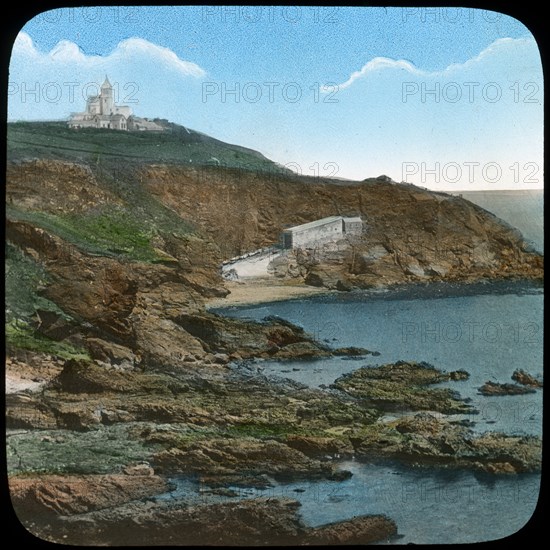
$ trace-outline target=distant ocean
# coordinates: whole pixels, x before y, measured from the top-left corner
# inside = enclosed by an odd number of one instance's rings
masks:
[[[544,190],[506,190],[484,191],[459,191],[452,194],[459,195],[489,211],[521,231],[525,239],[531,243],[540,252],[544,252],[543,215],[544,202]]]

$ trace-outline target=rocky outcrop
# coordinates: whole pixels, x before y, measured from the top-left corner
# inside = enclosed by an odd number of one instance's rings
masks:
[[[482,395],[489,396],[512,395],[520,395],[524,394],[535,393],[535,389],[517,384],[491,382],[493,381],[488,381],[478,388],[478,392]]]
[[[13,506],[20,520],[26,522],[58,516],[76,515],[119,505],[129,501],[151,496],[167,491],[169,486],[165,480],[148,470],[145,475],[132,475],[131,470],[129,474],[91,475],[74,476],[48,475],[22,476],[13,476],[9,478],[9,487]]]
[[[544,386],[542,381],[526,372],[522,369],[516,369],[512,375],[512,379],[519,384],[530,387],[537,388],[541,388]]]
[[[7,394],[5,403],[6,411],[5,420],[7,428],[16,429],[52,429],[57,427],[57,419],[55,414],[51,407],[40,398],[22,393]]]
[[[25,520],[24,524],[32,533],[45,540],[65,544],[99,546],[212,546],[279,546],[361,544],[387,540],[396,535],[397,529],[394,522],[384,516],[364,516],[312,529],[305,526],[298,516],[299,502],[286,498],[259,498],[209,505],[201,504],[190,505],[182,501],[166,503],[136,502],[114,507],[109,510],[97,510],[82,514],[59,516],[47,522]]]
[[[348,355],[346,350],[333,350],[323,344],[312,339],[302,328],[277,317],[266,318],[263,322],[254,324],[236,319],[227,319],[211,313],[202,313],[190,315],[179,315],[176,320],[178,324],[202,343],[204,349],[211,353],[220,352],[227,355],[238,354],[240,358],[257,357],[271,357],[279,359],[299,359],[329,356],[333,354]],[[352,350],[348,354],[354,354],[356,350]]]
[[[365,400],[373,406],[388,411],[429,410],[448,414],[457,413],[473,413],[472,408],[465,401],[461,399],[458,393],[448,388],[427,388],[428,385],[449,380],[458,380],[467,378],[468,373],[464,371],[456,371],[448,373],[443,372],[428,364],[401,361],[393,364],[388,364],[378,367],[364,367],[340,377],[333,383],[332,387],[342,390],[351,395]]]
[[[228,320],[202,311],[204,299],[200,292],[208,296],[212,295],[212,283],[207,276],[201,287],[190,283],[190,277],[198,277],[197,273],[190,274],[176,266],[135,262],[122,262],[108,257],[90,257],[53,234],[24,222],[9,222],[7,227],[9,239],[45,265],[52,279],[45,292],[49,299],[63,306],[63,310],[80,323],[79,332],[85,336],[84,342],[94,359],[124,368],[139,366],[159,368],[200,360],[214,362],[213,354],[238,352],[240,357],[257,356],[270,356],[280,351],[283,357],[323,356],[328,355],[326,348],[314,342],[300,328],[278,320],[271,320],[261,325],[235,320]],[[61,333],[59,337],[74,337],[75,328],[68,333]],[[287,345],[301,343],[295,350]]]
[[[41,538],[55,542],[61,541],[65,544],[93,546],[201,546],[205,545],[226,546],[262,546],[268,544],[282,545],[302,538],[306,531],[297,514],[298,502],[288,499],[253,499],[212,505],[189,505],[184,502],[166,503],[131,503],[108,510],[59,518],[49,524],[30,525],[30,530]]]
[[[121,204],[120,199],[113,193],[101,186],[88,165],[82,163],[41,159],[37,158],[26,162],[9,163],[7,167],[6,179],[7,183],[6,190],[7,203],[20,205],[23,209],[46,212],[54,214],[63,213],[79,213],[106,203],[113,205]]]
[[[137,359],[134,353],[128,348],[115,343],[104,340],[100,338],[90,337],[86,339],[86,346],[92,358],[108,365],[117,366],[121,368],[132,369],[137,363]]]
[[[465,468],[492,473],[515,473],[540,471],[542,455],[541,439],[529,436],[522,437],[510,436],[500,433],[487,433],[476,437],[465,427],[427,413],[419,413],[413,416],[407,416],[392,423],[380,424],[368,430],[353,440],[357,456],[367,458],[388,458],[393,457],[420,466],[434,466],[456,468]]]
[[[353,455],[353,448],[349,440],[343,438],[331,437],[300,435],[291,434],[284,441],[286,445],[301,452],[309,457],[324,459],[343,458]]]
[[[364,516],[362,517],[355,517],[349,520],[333,524],[325,525],[310,530],[305,537],[305,544],[322,546],[333,545],[362,545],[377,542],[389,542],[397,533],[397,527],[394,521],[384,516]]]
[[[265,476],[280,480],[312,478],[344,479],[352,474],[336,470],[333,465],[309,458],[298,450],[273,440],[262,441],[250,439],[240,439],[224,438],[205,441],[188,441],[157,454],[153,459],[154,466],[160,472],[173,474],[178,472],[199,473],[212,484],[226,484],[233,483],[270,485]]]
[[[47,297],[55,303],[62,305],[62,309],[81,323],[87,322],[103,333],[116,340],[131,340],[132,332],[128,317],[136,304],[138,286],[135,278],[122,263],[110,258],[88,257],[55,235],[28,223],[8,220],[6,227],[7,238],[12,242],[38,261],[44,263],[52,279],[46,290]]]
[[[281,227],[295,225],[336,214],[360,214],[366,222],[364,234],[359,238],[288,253],[277,258],[270,267],[274,275],[332,289],[365,288],[396,283],[437,280],[470,281],[486,278],[542,278],[542,256],[527,251],[527,246],[517,231],[502,223],[490,213],[462,198],[385,181],[368,181],[336,186],[325,181],[302,181],[299,177],[276,175],[270,177],[214,168],[201,171],[191,168],[156,165],[145,168],[142,177],[149,189],[160,201],[174,209],[185,219],[194,221],[220,248],[225,259],[278,242]],[[228,234],[226,226],[240,229]]]

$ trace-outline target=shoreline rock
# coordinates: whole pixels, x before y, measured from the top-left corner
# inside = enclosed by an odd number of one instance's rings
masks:
[[[51,475],[9,476],[9,484],[13,507],[19,520],[33,535],[50,542],[79,545],[132,545],[189,544],[260,545],[365,544],[389,539],[397,534],[397,528],[394,521],[384,516],[376,515],[362,516],[313,528],[305,525],[297,514],[300,505],[297,501],[286,498],[253,498],[214,504],[190,503],[184,498],[177,501],[158,501],[150,498],[167,491],[168,483],[143,464],[138,464],[122,474],[96,475]]]
[[[523,385],[507,383],[500,383],[488,381],[478,388],[478,393],[485,396],[519,395],[536,393],[536,390],[531,387],[527,387]]]
[[[514,381],[521,385],[530,387],[539,388],[543,388],[543,382],[537,378],[529,374],[522,369],[516,369],[513,373],[511,377]]]
[[[467,427],[439,419],[428,413],[418,413],[413,416],[406,416],[394,422],[376,426],[362,432],[351,438],[358,458],[369,459],[386,459],[395,460],[421,467],[430,467],[475,470],[493,474],[513,474],[540,471],[542,460],[542,443],[539,438],[532,436],[509,436],[495,431],[475,436]]]
[[[468,378],[469,374],[465,371],[461,370],[445,373],[426,363],[400,361],[375,367],[363,367],[340,377],[330,386],[345,392],[352,396],[365,400],[373,406],[384,411],[431,410],[447,414],[462,413],[467,413],[471,414],[477,412],[457,392],[448,388],[428,388],[429,385],[449,380],[463,380]]]

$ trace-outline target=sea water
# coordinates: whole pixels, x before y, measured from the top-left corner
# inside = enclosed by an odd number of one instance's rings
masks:
[[[468,380],[438,384],[457,390],[479,413],[466,416],[474,422],[473,430],[480,433],[492,430],[517,435],[542,435],[542,391],[524,395],[489,397],[478,394],[478,389],[485,381],[510,382],[513,371],[520,368],[535,376],[542,376],[543,290],[527,283],[494,283],[463,287],[440,283],[381,292],[353,292],[244,307],[227,308],[218,312],[231,317],[259,320],[275,315],[299,325],[320,341],[333,347],[355,346],[377,351],[379,355],[366,355],[358,361],[336,357],[304,361],[257,361],[251,366],[260,374],[272,377],[285,377],[313,387],[329,386],[335,379],[362,366],[375,366],[400,360],[428,362],[445,371],[463,369],[471,373]],[[499,539],[515,533],[527,523],[536,507],[540,482],[539,474],[491,475],[461,470],[444,470],[433,468],[413,468],[400,463],[345,461],[338,466],[352,472],[354,476],[342,482],[315,481],[277,485],[267,491],[245,489],[241,498],[256,496],[289,496],[301,502],[300,514],[307,525],[315,526],[366,514],[386,514],[397,522],[400,538],[397,543],[466,543]]]
[[[469,416],[476,431],[498,430],[508,433],[541,435],[542,417],[542,391],[516,396],[481,396],[477,389],[487,381],[511,383],[513,371],[520,368],[535,376],[543,376],[543,289],[521,283],[499,283],[462,287],[438,283],[430,285],[377,293],[363,292],[344,293],[244,307],[226,308],[218,311],[228,316],[259,321],[274,315],[301,326],[323,344],[333,347],[357,346],[377,352],[354,361],[346,357],[334,357],[304,361],[256,361],[255,366],[263,375],[285,377],[313,387],[328,386],[341,375],[363,366],[376,366],[403,360],[429,363],[445,371],[464,369],[470,374],[469,380],[449,382],[438,385],[452,388],[471,401],[478,414]]]

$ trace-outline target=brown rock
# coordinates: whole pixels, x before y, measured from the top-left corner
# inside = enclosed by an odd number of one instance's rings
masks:
[[[541,388],[543,387],[543,382],[521,369],[516,369],[512,375],[512,379],[519,384],[530,387]]]
[[[131,365],[135,363],[136,359],[135,355],[129,348],[98,338],[87,338],[86,342],[91,358],[118,365],[124,363]]]
[[[394,521],[385,516],[362,516],[352,518],[352,519],[311,529],[305,537],[306,544],[317,545],[363,545],[383,541],[388,541],[397,534],[397,527]]]
[[[535,389],[517,384],[503,383],[499,383],[488,381],[478,388],[478,392],[483,395],[488,396],[513,395],[518,395],[531,393],[535,393]]]
[[[330,478],[338,474],[333,466],[307,457],[304,453],[279,442],[271,440],[237,439],[214,439],[205,441],[183,442],[178,446],[159,453],[154,457],[153,462],[157,471],[167,473],[185,471],[220,476],[254,476],[265,474],[281,479],[321,477]]]
[[[57,428],[57,420],[53,410],[38,397],[30,396],[22,394],[10,394],[6,396],[6,427],[12,429],[16,428],[53,429]]]
[[[128,466],[123,469],[123,473],[127,475],[134,476],[152,476],[155,474],[154,470],[150,465],[146,464],[137,464],[139,465]]]
[[[292,359],[294,358],[299,359],[327,356],[331,354],[326,350],[320,349],[317,345],[311,342],[298,342],[286,345],[275,353],[273,357],[280,359]]]
[[[12,502],[19,519],[38,521],[42,518],[54,515],[80,514],[95,510],[119,505],[125,502],[157,494],[168,490],[167,484],[162,478],[147,473],[143,475],[122,475],[118,474],[102,475],[68,475],[64,476],[58,475],[14,476],[8,478]]]
[[[353,448],[349,442],[337,438],[329,437],[290,435],[284,440],[287,445],[303,453],[307,456],[316,458],[323,457],[341,458],[353,454]]]
[[[134,326],[136,346],[140,351],[143,363],[152,367],[167,366],[173,367],[178,365],[190,354],[203,358],[205,353],[200,341],[191,335],[174,321],[153,315],[135,320]]]

